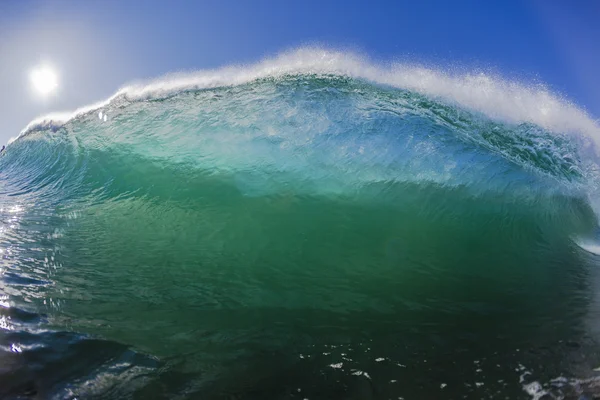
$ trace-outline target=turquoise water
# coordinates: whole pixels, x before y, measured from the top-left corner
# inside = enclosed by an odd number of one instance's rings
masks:
[[[195,398],[311,399],[548,398],[592,396],[597,383],[599,318],[596,195],[599,185],[595,140],[600,129],[582,111],[546,91],[482,76],[450,76],[431,70],[395,67],[385,71],[344,54],[303,50],[255,66],[211,71],[124,89],[108,101],[66,117],[35,121],[9,146],[0,161],[1,280],[0,337],[0,394],[7,398]]]

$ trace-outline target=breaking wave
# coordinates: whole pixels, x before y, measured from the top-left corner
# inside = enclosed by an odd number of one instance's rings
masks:
[[[103,337],[115,342],[98,342],[81,335],[74,342],[115,348],[115,363],[140,366],[141,388],[161,364],[155,358],[175,357],[186,366],[175,380],[191,379],[196,394],[215,389],[215,380],[197,377],[226,365],[260,341],[266,347],[288,338],[335,341],[346,331],[355,353],[365,353],[356,324],[364,323],[373,335],[404,329],[398,321],[411,320],[425,332],[455,312],[482,319],[480,309],[499,310],[498,302],[520,305],[512,316],[518,322],[523,308],[546,324],[546,311],[535,307],[555,301],[553,293],[563,291],[569,268],[553,269],[554,264],[578,266],[597,251],[600,178],[598,158],[599,125],[583,111],[541,85],[525,85],[482,73],[454,73],[408,64],[377,65],[355,54],[305,47],[253,65],[175,75],[121,89],[111,99],[73,112],[35,119],[8,147],[0,162],[4,287],[15,305],[34,305],[48,314],[48,322],[31,322]],[[36,379],[30,370],[8,393],[24,394],[21,389],[51,395],[59,383]],[[67,378],[90,385],[116,368],[103,358],[90,376]],[[346,374],[376,381],[359,361]],[[31,334],[13,333],[5,337],[6,345],[33,340]],[[115,343],[127,343],[153,355],[146,358]],[[392,338],[385,336],[378,349],[392,352]],[[326,371],[347,361],[326,359],[322,366]],[[539,337],[532,323],[522,321],[528,335]],[[200,329],[188,315],[202,315]],[[204,349],[203,357],[190,356],[199,345]],[[283,335],[273,339],[272,328]],[[503,332],[501,324],[489,332]],[[154,379],[166,379],[163,370]],[[504,331],[509,337],[520,330]],[[550,308],[558,313],[563,304]],[[452,340],[452,333],[439,336]]]

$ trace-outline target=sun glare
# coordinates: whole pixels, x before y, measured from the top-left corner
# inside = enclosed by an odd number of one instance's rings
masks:
[[[30,74],[30,80],[33,87],[36,92],[41,95],[47,95],[54,91],[58,86],[58,77],[55,71],[51,67],[45,66],[41,66],[32,70]]]

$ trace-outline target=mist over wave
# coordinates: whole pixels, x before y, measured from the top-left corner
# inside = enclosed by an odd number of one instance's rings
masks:
[[[197,90],[245,84],[261,78],[280,78],[286,75],[339,75],[412,91],[448,102],[499,119],[514,123],[530,122],[550,130],[576,132],[583,132],[598,140],[600,129],[598,122],[593,120],[584,112],[568,101],[554,94],[541,84],[531,85],[508,81],[482,72],[469,73],[461,72],[455,73],[419,65],[394,63],[379,66],[356,54],[319,48],[300,48],[253,65],[228,67],[183,74],[174,74],[148,83],[127,86],[121,89],[110,99],[71,113],[60,113],[35,120],[27,128],[32,128],[44,121],[65,121],[76,115],[99,108],[120,97],[130,100],[140,100],[165,97],[182,91]]]

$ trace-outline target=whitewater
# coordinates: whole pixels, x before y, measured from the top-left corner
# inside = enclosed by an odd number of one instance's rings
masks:
[[[377,63],[354,53],[307,46],[254,64],[177,74],[123,87],[107,100],[69,112],[38,117],[11,140],[0,162],[1,346],[0,394],[5,397],[78,398],[456,398],[575,398],[594,395],[600,355],[597,287],[600,201],[599,123],[583,110],[542,84],[510,81],[493,74],[404,63]]]

